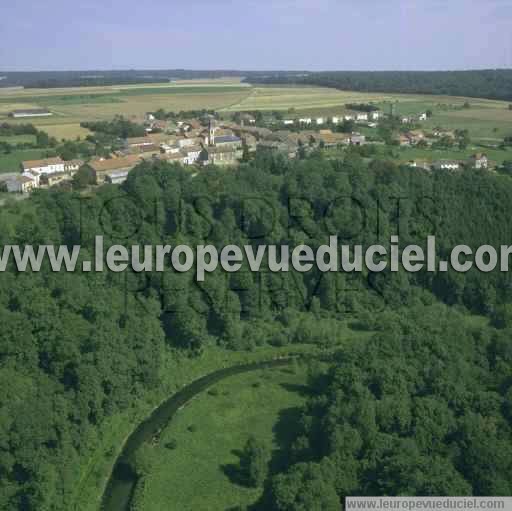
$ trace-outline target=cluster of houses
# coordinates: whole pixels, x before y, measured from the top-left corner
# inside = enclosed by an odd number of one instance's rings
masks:
[[[70,180],[73,176],[85,163],[81,160],[75,160],[65,161],[58,157],[45,159],[25,161],[21,162],[21,173],[6,180],[5,185],[8,192],[15,193],[28,193],[37,188],[47,188]]]
[[[371,127],[376,127],[375,121],[379,120],[381,116],[381,112],[377,111],[370,112],[352,112],[341,115],[326,117],[315,117],[317,118],[306,117],[295,119],[283,119],[282,124],[289,127],[292,126],[322,126],[328,124],[337,125],[342,123],[345,121],[350,121],[367,123]]]
[[[186,166],[229,165],[237,164],[243,157],[245,151],[249,154],[253,154],[258,150],[266,150],[284,153],[293,158],[298,154],[300,146],[307,152],[319,146],[326,147],[341,145],[363,145],[367,139],[359,133],[334,133],[329,129],[319,130],[303,130],[297,133],[286,130],[273,131],[269,129],[255,126],[252,117],[248,115],[238,123],[228,121],[222,122],[210,117],[202,122],[195,119],[177,123],[176,128],[169,133],[161,133],[160,128],[156,130],[152,120],[147,118],[146,123],[150,128],[146,136],[125,139],[124,149],[116,152],[115,158],[90,161],[86,165],[93,171],[98,184],[108,182],[117,184],[123,182],[127,177],[130,170],[143,160],[156,160],[179,163]]]
[[[425,170],[432,170],[455,171],[468,167],[478,169],[486,170],[490,168],[491,164],[486,154],[476,153],[466,160],[457,160],[443,159],[432,161],[421,159],[412,160],[406,163],[409,166],[415,168],[421,168]]]
[[[425,112],[419,114],[407,116],[402,116],[401,119],[402,124],[413,124],[417,122],[427,121],[429,115]]]
[[[242,158],[244,141],[231,130],[218,126],[214,118],[209,118],[206,126],[195,120],[180,123],[175,133],[149,133],[143,137],[126,138],[123,150],[116,151],[115,158],[91,161],[86,163],[94,173],[98,184],[106,182],[119,183],[125,180],[130,170],[143,160],[151,159],[179,163],[183,165],[234,165]]]
[[[344,133],[333,131],[332,127],[348,121],[375,127],[382,114],[378,111],[366,112],[352,112],[330,117],[283,119],[280,129],[274,130],[256,125],[256,119],[249,114],[239,114],[235,121],[218,121],[212,116],[181,121],[166,121],[156,119],[152,114],[146,114],[144,121],[146,136],[125,139],[121,149],[114,152],[110,158],[95,158],[87,162],[79,160],[65,161],[57,157],[40,160],[22,162],[20,174],[7,180],[5,184],[9,192],[27,193],[37,188],[50,187],[70,180],[79,169],[87,167],[97,184],[109,183],[116,184],[124,182],[132,169],[145,159],[179,163],[186,166],[227,165],[237,164],[245,155],[261,150],[280,152],[293,159],[302,152],[306,153],[318,148],[338,147],[353,145],[359,146],[367,143],[365,136],[358,132]],[[464,166],[486,169],[491,165],[486,155],[476,154],[467,161],[442,160],[431,162],[420,160],[404,162],[412,167],[442,170],[456,170]],[[430,135],[417,129],[398,134],[396,140],[399,146],[432,145],[436,138],[455,137],[454,132],[437,128]],[[426,120],[428,114],[419,114],[414,120]],[[33,115],[44,115],[44,112],[33,111]],[[28,110],[19,115],[31,115]],[[299,131],[289,127],[300,127]]]

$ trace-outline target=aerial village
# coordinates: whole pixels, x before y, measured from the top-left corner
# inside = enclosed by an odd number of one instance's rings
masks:
[[[65,160],[58,157],[22,162],[19,175],[12,176],[3,183],[7,192],[26,194],[38,188],[48,188],[69,182],[81,170],[86,170],[92,177],[91,186],[107,183],[119,184],[125,181],[130,171],[142,161],[158,160],[188,166],[197,171],[206,166],[233,166],[252,157],[258,151],[280,152],[290,158],[303,157],[316,150],[376,144],[384,145],[383,140],[376,140],[359,132],[362,128],[366,130],[378,128],[379,124],[390,118],[402,125],[402,129],[394,134],[390,143],[396,146],[415,146],[425,148],[431,147],[443,140],[454,141],[458,135],[456,131],[440,128],[428,131],[421,129],[421,122],[427,120],[429,114],[425,112],[411,116],[396,116],[392,111],[387,115],[370,105],[355,105],[355,110],[327,117],[286,116],[280,115],[269,122],[260,115],[246,112],[239,112],[224,120],[213,112],[193,118],[167,120],[154,113],[146,113],[141,123],[144,128],[144,136],[128,137],[120,141],[121,147],[104,157],[95,156],[87,161],[79,159]],[[432,171],[440,170],[455,171],[467,167],[487,169],[493,167],[486,154],[473,154],[468,160],[413,160],[402,163],[411,167]],[[14,110],[10,117],[17,119],[51,116],[52,112],[44,109]]]

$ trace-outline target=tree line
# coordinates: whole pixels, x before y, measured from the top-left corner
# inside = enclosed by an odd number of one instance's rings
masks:
[[[475,97],[504,100],[508,101],[512,100],[512,70],[506,69],[491,69],[489,70],[452,71],[340,71],[305,73],[292,73],[254,74],[246,78],[248,82],[255,83],[278,84],[302,84],[324,86],[338,89],[365,92],[407,93]]]

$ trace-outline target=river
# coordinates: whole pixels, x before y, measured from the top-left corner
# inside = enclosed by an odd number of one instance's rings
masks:
[[[106,489],[102,499],[102,509],[106,511],[128,511],[133,493],[137,482],[137,476],[131,467],[130,458],[142,444],[158,437],[163,429],[168,426],[176,412],[185,404],[198,394],[221,380],[230,376],[256,370],[288,365],[295,357],[287,357],[269,361],[238,365],[216,371],[196,380],[174,394],[157,408],[153,412],[146,420],[141,423],[129,437],[116,461]]]

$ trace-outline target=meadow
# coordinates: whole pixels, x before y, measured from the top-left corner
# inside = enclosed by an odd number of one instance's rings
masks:
[[[32,160],[44,158],[47,156],[47,151],[43,149],[26,149],[13,152],[8,154],[4,154],[0,153],[0,173],[19,172],[21,162],[27,160]]]
[[[28,144],[35,143],[37,138],[33,135],[14,135],[12,136],[0,136],[0,142],[4,142],[13,145]]]
[[[252,434],[273,449],[271,467],[278,469],[280,447],[288,442],[300,407],[304,402],[307,395],[307,372],[304,365],[295,364],[287,368],[276,368],[252,372],[228,378],[196,398],[177,414],[171,425],[165,431],[158,446],[148,446],[145,454],[151,458],[153,468],[135,495],[136,509],[155,511],[162,509],[166,503],[173,503],[173,508],[183,511],[207,511],[213,509],[229,509],[235,506],[250,506],[261,496],[261,488],[249,488],[237,482],[238,453]],[[176,442],[176,449],[168,449],[163,446],[172,441]]]

